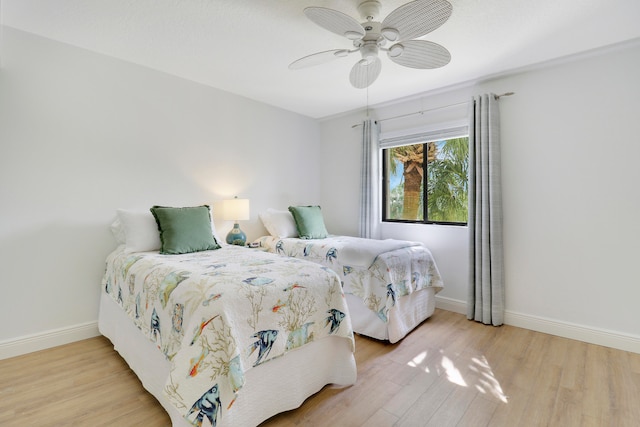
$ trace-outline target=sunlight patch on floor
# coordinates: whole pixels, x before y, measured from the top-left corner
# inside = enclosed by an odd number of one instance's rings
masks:
[[[411,367],[418,368],[426,358],[427,356],[427,352],[425,351],[416,356],[410,361],[406,364]],[[428,367],[428,366],[424,368],[424,372],[429,373],[430,371]]]
[[[479,374],[478,384],[475,385],[476,389],[482,393],[485,394],[489,393],[502,402],[507,403],[508,401],[507,396],[505,395],[499,382],[495,377],[490,365],[485,357],[481,355],[481,358],[472,358],[473,364],[469,366],[471,370]]]
[[[504,403],[508,403],[508,398],[505,394],[499,381],[496,377],[488,360],[484,355],[477,355],[473,357],[466,356],[457,356],[453,359],[449,358],[442,350],[439,355],[431,354],[426,350],[419,353],[406,363],[408,366],[419,369],[426,373],[434,372],[438,376],[444,374],[446,379],[451,383],[463,387],[473,387],[480,393],[484,395],[490,396]]]
[[[441,365],[445,371],[446,374],[449,381],[460,386],[467,387],[467,384],[462,376],[460,372],[455,366],[454,362],[447,357],[443,355]]]

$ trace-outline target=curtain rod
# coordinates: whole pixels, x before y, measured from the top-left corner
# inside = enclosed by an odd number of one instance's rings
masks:
[[[419,114],[423,114],[427,112],[443,109],[461,105],[468,104],[470,101],[463,101],[465,102],[460,102],[446,105],[433,108],[405,114],[381,119],[377,120],[378,123],[390,120],[394,120],[396,119],[403,118]],[[496,100],[500,99],[501,97],[510,96],[515,94],[515,92],[507,92],[499,95],[495,95]],[[355,124],[351,126],[354,128],[362,124]]]

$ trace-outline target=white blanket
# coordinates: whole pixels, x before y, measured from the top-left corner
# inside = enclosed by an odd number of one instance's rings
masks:
[[[339,249],[341,262],[346,265],[368,268],[373,264],[378,256],[384,253],[403,248],[422,245],[416,242],[391,239],[380,240],[351,237],[345,238],[345,245]]]

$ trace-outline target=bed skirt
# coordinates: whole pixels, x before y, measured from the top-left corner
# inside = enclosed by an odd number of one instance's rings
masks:
[[[391,343],[397,342],[434,313],[435,309],[437,288],[426,288],[401,297],[396,301],[396,305],[389,311],[388,323],[383,322],[378,316],[365,305],[362,299],[351,294],[345,294],[351,316],[353,331],[359,334],[381,340],[387,340]]]

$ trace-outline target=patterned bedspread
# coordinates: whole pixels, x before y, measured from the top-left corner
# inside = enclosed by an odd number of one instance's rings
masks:
[[[212,426],[230,410],[243,385],[246,371],[307,343],[333,334],[354,342],[351,324],[339,278],[334,272],[313,263],[292,258],[283,258],[259,251],[232,246],[216,250],[183,255],[161,255],[156,252],[126,253],[120,248],[108,256],[103,283],[106,292],[125,310],[136,325],[172,362],[171,374],[164,390],[168,398],[188,420],[197,425],[207,418]]]
[[[329,268],[339,274],[343,282],[343,290],[362,299],[367,307],[376,313],[381,320],[388,322],[388,312],[395,304],[397,298],[425,288],[432,287],[438,292],[443,288],[443,282],[432,255],[426,246],[409,242],[405,245],[394,244],[397,249],[379,253],[371,259],[371,263],[368,267],[349,264],[348,261],[355,258],[352,254],[360,249],[364,252],[371,252],[367,246],[374,245],[381,248],[381,241],[345,236],[333,236],[323,239],[306,240],[295,238],[281,238],[270,236],[265,236],[256,240],[269,251],[290,257],[309,260]],[[342,256],[343,252],[349,254],[348,258]]]

